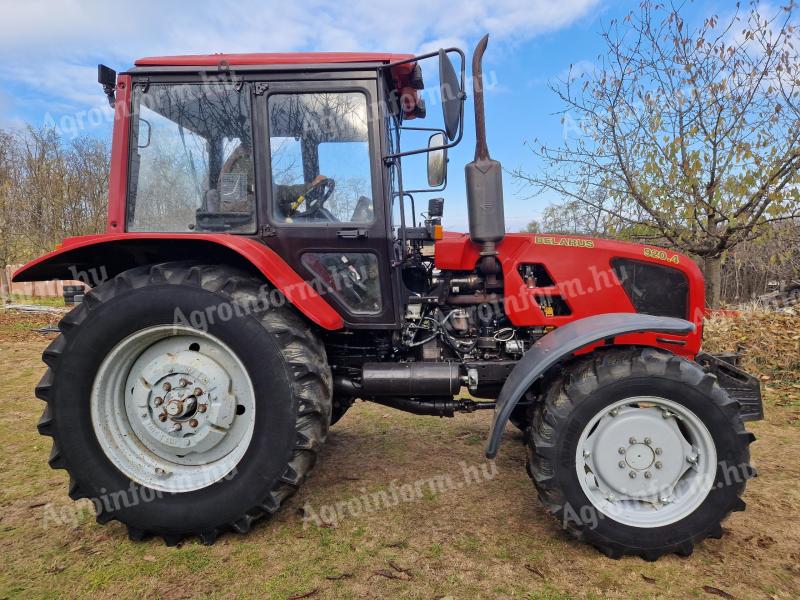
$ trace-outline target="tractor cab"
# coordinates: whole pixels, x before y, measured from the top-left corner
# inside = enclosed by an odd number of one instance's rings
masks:
[[[116,82],[116,73],[102,66],[99,74],[112,103],[130,108],[117,128],[128,140],[115,145],[118,194],[111,196],[109,232],[178,234],[221,233],[254,238],[273,249],[304,279],[321,287],[346,322],[354,327],[393,328],[398,325],[405,295],[399,266],[406,258],[408,239],[432,239],[441,214],[441,200],[426,224],[416,224],[413,192],[444,190],[447,148],[460,140],[463,123],[464,56],[458,49],[418,56],[382,54],[262,54],[142,58]],[[400,151],[400,135],[406,121],[426,117],[420,60],[439,58],[444,125],[440,128],[411,128],[431,132],[428,147]],[[428,189],[403,191],[401,157],[428,152]],[[461,59],[461,78],[457,77],[447,53],[454,53]]]

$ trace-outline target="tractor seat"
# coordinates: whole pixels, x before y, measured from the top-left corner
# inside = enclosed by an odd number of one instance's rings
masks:
[[[373,218],[373,207],[372,200],[365,196],[360,196],[358,200],[351,218],[351,222],[356,223],[362,223],[371,222]]]

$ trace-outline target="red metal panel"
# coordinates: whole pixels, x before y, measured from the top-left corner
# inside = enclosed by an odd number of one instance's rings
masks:
[[[226,234],[167,234],[145,233],[123,233],[86,236],[65,239],[61,248],[45,255],[25,265],[14,274],[14,280],[29,280],[30,276],[26,277],[26,273],[38,267],[40,272],[47,272],[40,268],[50,262],[63,262],[75,250],[91,246],[97,246],[98,264],[102,263],[102,254],[114,251],[114,245],[133,240],[172,240],[208,242],[226,247],[242,256],[252,264],[279,290],[284,294],[287,300],[311,320],[325,329],[332,330],[341,329],[344,325],[344,321],[337,311],[329,304],[279,256],[270,248],[253,239]]]
[[[106,232],[111,233],[117,233],[125,231],[125,211],[127,184],[131,102],[131,77],[127,75],[119,75],[117,82],[115,109],[115,115],[112,142],[109,181],[109,200]]]

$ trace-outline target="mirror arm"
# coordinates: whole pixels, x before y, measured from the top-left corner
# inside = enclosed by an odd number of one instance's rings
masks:
[[[430,148],[426,147],[418,149],[384,155],[383,158],[384,161],[391,159],[407,156],[425,153],[431,151],[451,148],[459,144],[463,135],[463,112],[462,114],[461,121],[462,125],[460,125],[458,137],[451,142],[443,145]]]
[[[110,107],[113,109],[115,108],[115,87],[103,85],[103,90],[107,98]]]

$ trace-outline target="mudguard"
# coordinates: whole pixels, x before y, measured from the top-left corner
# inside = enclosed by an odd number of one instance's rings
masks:
[[[497,454],[505,426],[514,408],[525,393],[536,380],[557,364],[585,346],[626,334],[648,332],[683,335],[694,332],[696,326],[688,321],[676,318],[655,316],[633,313],[608,313],[577,320],[563,326],[543,336],[526,352],[511,372],[502,388],[497,401],[497,405],[485,452],[488,459],[494,458]]]
[[[328,330],[336,330],[345,326],[342,317],[321,295],[270,248],[257,240],[242,236],[221,233],[191,234],[125,233],[84,236],[65,239],[60,248],[27,264],[14,273],[13,282],[59,279],[80,280],[92,287],[124,270],[149,263],[209,257],[215,260],[233,260],[254,268],[277,289],[281,291],[286,299],[314,323]]]

